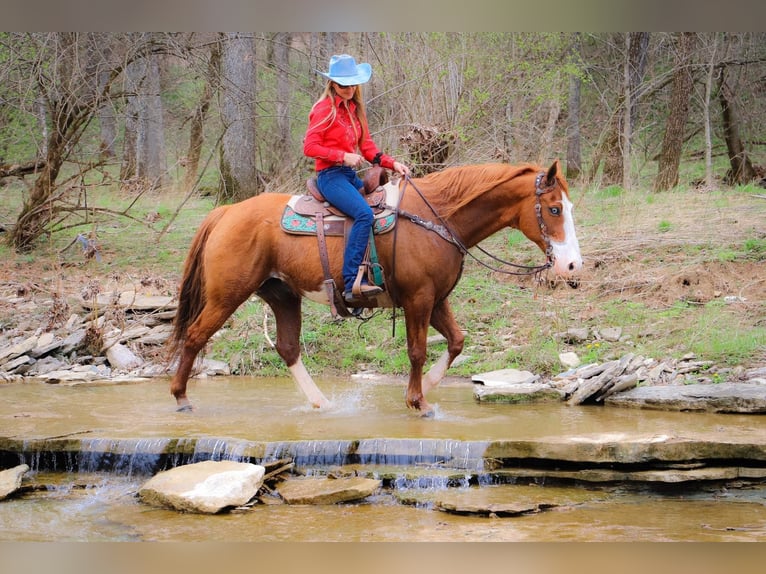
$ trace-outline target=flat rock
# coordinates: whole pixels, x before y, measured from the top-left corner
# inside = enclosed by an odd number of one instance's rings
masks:
[[[23,476],[29,471],[29,465],[23,464],[7,470],[0,471],[0,500],[3,500],[20,488]]]
[[[503,386],[534,383],[535,381],[539,380],[539,376],[527,371],[509,368],[473,375],[472,382],[482,384],[486,386]]]
[[[259,465],[232,461],[204,461],[197,463],[181,466],[157,474],[144,484],[138,492],[139,498],[144,502],[153,506],[170,507],[181,511],[211,514],[217,513],[226,508],[244,505],[254,497],[263,483],[265,468]]]
[[[10,360],[25,354],[32,350],[37,346],[38,338],[37,336],[32,336],[20,342],[1,350],[0,351],[0,362]]]
[[[680,411],[692,411],[730,413],[766,413],[766,388],[762,385],[756,385],[744,383],[723,383],[715,384],[671,385],[637,387],[627,391],[607,397],[603,402],[608,405],[652,409]]]
[[[105,308],[114,305],[127,310],[140,311],[168,310],[176,307],[172,297],[164,296],[151,296],[138,294],[132,291],[126,291],[119,293],[106,293],[100,294],[93,300],[83,300],[79,303],[86,309],[101,308]]]
[[[467,514],[503,516],[516,516],[539,512],[551,508],[575,505],[605,497],[603,494],[589,492],[582,489],[528,486],[522,485],[501,485],[500,486],[463,489],[451,489],[437,494],[434,507],[440,510],[457,514]]]
[[[314,478],[288,480],[279,485],[278,492],[282,499],[289,504],[302,504],[325,505],[364,499],[372,494],[381,487],[382,481],[375,479],[355,477],[333,479],[329,478],[314,479]]]
[[[522,383],[520,384],[512,384],[501,386],[487,387],[483,385],[474,384],[474,397],[478,402],[520,404],[544,402],[554,401],[559,402],[566,396],[564,391],[544,383]]]

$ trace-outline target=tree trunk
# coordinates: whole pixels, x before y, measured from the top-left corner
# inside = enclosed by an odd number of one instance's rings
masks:
[[[221,183],[218,196],[218,202],[239,201],[258,193],[259,188],[256,164],[255,142],[256,128],[254,107],[255,95],[255,79],[254,44],[253,37],[239,33],[228,33],[223,35],[222,50],[221,110],[224,127],[220,156]]]
[[[275,34],[273,41],[274,47],[274,66],[277,77],[277,98],[276,102],[277,128],[277,138],[275,153],[275,165],[272,173],[284,170],[284,166],[291,164],[293,159],[291,144],[290,101],[291,94],[289,77],[290,63],[289,59],[291,35],[288,31]]]
[[[632,51],[631,34],[626,35],[626,52],[624,62],[624,99],[622,125],[622,135],[621,139],[622,147],[622,187],[626,190],[630,190],[632,186],[631,181],[631,144],[632,136],[634,88],[632,84],[631,63],[631,55]]]
[[[158,56],[148,55],[128,65],[125,76],[127,96],[123,158],[120,177],[123,182],[129,182],[142,188],[155,189],[162,186],[164,173],[166,168],[164,156],[164,135],[160,89],[160,76]]]
[[[603,158],[604,163],[602,184],[606,185],[625,184],[625,167],[630,161],[630,153],[631,141],[638,103],[641,97],[641,86],[643,81],[649,38],[649,32],[633,32],[624,35],[625,50],[621,75],[621,91],[605,135],[595,153],[592,170],[589,179],[593,179]],[[629,116],[630,124],[626,126],[626,120]],[[628,69],[624,68],[626,60]]]
[[[676,186],[679,180],[678,173],[684,139],[684,133],[692,94],[693,80],[690,63],[696,40],[696,33],[682,33],[676,37],[676,66],[673,80],[669,113],[666,124],[659,161],[658,174],[654,184],[654,192],[671,189]]]
[[[135,180],[137,172],[138,156],[140,101],[138,94],[140,89],[140,83],[142,75],[141,62],[133,62],[127,66],[124,72],[126,98],[122,160],[120,174],[120,180],[123,185]]]
[[[730,185],[750,183],[756,176],[755,171],[749,158],[740,135],[739,124],[739,119],[735,102],[734,91],[726,81],[727,69],[722,67],[719,78],[719,98],[721,105],[724,136],[731,167],[725,178],[726,183]]]
[[[538,161],[542,164],[546,164],[551,160],[550,156],[552,147],[556,124],[561,110],[561,105],[559,97],[560,89],[560,77],[557,76],[553,87],[551,91],[551,96],[548,102],[548,117],[544,131],[542,136],[541,149],[538,155]]]
[[[714,183],[712,163],[712,123],[710,111],[710,104],[712,97],[713,79],[715,68],[718,34],[714,32],[713,37],[709,64],[706,76],[705,91],[705,95],[703,105],[703,117],[705,137],[705,177],[706,189],[710,190],[714,189]]]
[[[12,232],[9,237],[9,243],[19,252],[29,251],[38,237],[44,233],[47,225],[52,219],[54,212],[49,203],[54,188],[54,184],[64,160],[64,152],[72,126],[78,124],[73,107],[74,98],[68,97],[46,98],[51,107],[50,114],[53,129],[47,130],[46,151],[46,161],[27,198],[23,205]],[[61,81],[67,85],[74,79],[77,59],[76,55],[77,33],[55,33],[52,38],[55,43],[55,58],[54,66]]]
[[[183,190],[187,193],[192,189],[198,177],[199,165],[204,139],[204,126],[220,71],[220,44],[214,43],[211,45],[204,87],[198,103],[190,122],[190,134],[183,185]]]
[[[567,124],[567,151],[566,176],[568,180],[573,181],[578,178],[581,172],[581,144],[580,121],[580,114],[581,78],[575,74],[569,76],[569,90]]]
[[[153,55],[146,58],[146,74],[141,97],[142,101],[139,134],[139,160],[137,166],[137,176],[146,183],[149,189],[156,189],[162,187],[166,168],[164,138],[163,109],[161,98],[159,56]]]

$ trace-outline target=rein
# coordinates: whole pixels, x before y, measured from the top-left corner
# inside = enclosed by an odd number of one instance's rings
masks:
[[[436,233],[444,240],[456,246],[463,255],[468,255],[481,265],[489,270],[510,275],[523,275],[538,274],[552,266],[552,248],[545,224],[542,218],[542,209],[539,196],[552,190],[552,186],[545,188],[541,185],[546,173],[542,172],[536,176],[535,185],[535,210],[542,237],[546,246],[546,263],[536,266],[522,265],[504,260],[494,255],[477,245],[477,249],[498,263],[522,270],[523,271],[515,271],[494,267],[482,261],[472,254],[446,222],[437,212],[409,176],[405,176],[405,184],[410,183],[420,197],[441,224],[438,224],[397,208],[397,213],[423,228]]]

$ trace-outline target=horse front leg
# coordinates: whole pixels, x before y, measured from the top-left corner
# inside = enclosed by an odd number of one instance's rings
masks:
[[[424,416],[433,416],[433,409],[426,399],[422,389],[423,367],[425,363],[427,351],[427,332],[430,315],[430,306],[424,305],[414,305],[410,308],[405,307],[405,319],[407,334],[408,355],[411,367],[408,386],[406,393],[406,407],[417,410]]]
[[[322,408],[330,406],[330,402],[317,386],[303,364],[300,352],[301,310],[301,298],[283,283],[272,281],[258,291],[258,295],[265,300],[274,313],[277,333],[276,340],[276,350],[286,364],[298,386],[314,408]]]
[[[444,299],[435,306],[432,312],[430,324],[447,339],[447,349],[432,366],[423,378],[421,386],[424,394],[436,387],[444,377],[448,368],[462,351],[465,337],[455,318],[448,300]]]

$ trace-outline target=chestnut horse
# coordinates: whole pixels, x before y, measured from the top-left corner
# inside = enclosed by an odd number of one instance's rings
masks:
[[[448,168],[421,178],[399,180],[398,222],[394,231],[376,237],[375,243],[386,287],[384,294],[365,302],[364,307],[402,307],[405,318],[408,354],[411,366],[405,400],[407,406],[424,415],[433,414],[425,393],[437,386],[463,348],[464,338],[447,299],[460,277],[467,250],[506,226],[519,229],[547,255],[547,267],[552,267],[557,276],[572,277],[583,267],[576,233],[567,183],[556,160],[547,170],[536,165],[479,164]],[[303,296],[329,305],[323,284],[324,276],[316,237],[289,235],[280,228],[280,219],[290,194],[265,193],[235,204],[220,206],[209,213],[195,235],[185,262],[173,332],[170,341],[171,351],[178,364],[170,389],[180,411],[192,409],[185,390],[195,359],[211,337],[253,292],[270,305],[276,320],[276,349],[310,403],[318,408],[330,405],[305,368],[300,354],[301,304]],[[424,376],[423,372],[429,324],[446,338],[448,348]],[[340,286],[344,246],[342,237],[326,237],[332,278]]]

